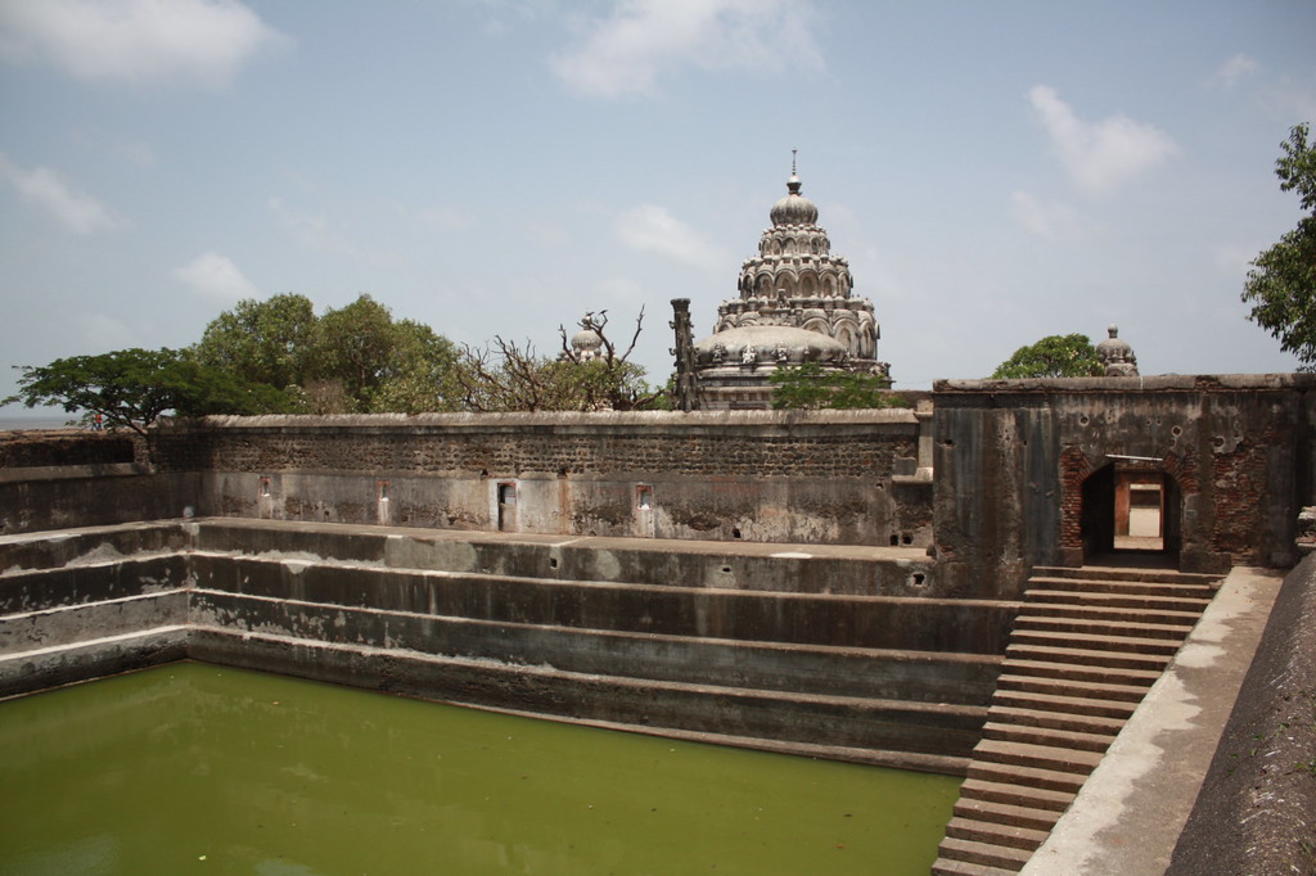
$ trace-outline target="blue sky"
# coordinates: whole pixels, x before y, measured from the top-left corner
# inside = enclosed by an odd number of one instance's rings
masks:
[[[1249,260],[1297,222],[1297,197],[1279,192],[1272,165],[1292,124],[1316,119],[1316,5],[1305,3],[860,3],[753,0],[294,2],[204,0],[0,0],[0,266],[6,318],[0,324],[0,364],[43,364],[57,357],[134,346],[181,346],[197,341],[208,321],[241,298],[301,292],[323,307],[343,306],[362,292],[460,342],[479,344],[499,333],[551,351],[584,311],[607,308],[620,335],[643,305],[647,313],[637,358],[657,381],[670,372],[670,298],[691,297],[697,336],[710,332],[719,300],[734,295],[740,262],[753,254],[798,147],[800,175],[838,254],[850,259],[857,294],[873,299],[897,387],[923,388],[939,377],[983,377],[1016,348],[1051,333],[1085,332],[1096,342],[1113,321],[1136,350],[1144,374],[1288,371],[1297,363],[1246,317],[1238,296]],[[15,372],[3,368],[0,397],[13,391]]]

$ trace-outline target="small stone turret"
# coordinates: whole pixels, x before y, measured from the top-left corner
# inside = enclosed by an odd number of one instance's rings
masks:
[[[1111,377],[1132,377],[1139,376],[1136,357],[1130,344],[1118,337],[1118,327],[1113,324],[1108,327],[1108,338],[1100,342],[1096,347],[1097,356],[1105,366],[1105,375]]]

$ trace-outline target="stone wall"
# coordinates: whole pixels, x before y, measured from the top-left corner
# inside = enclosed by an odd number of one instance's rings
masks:
[[[931,540],[931,490],[928,478],[917,476],[919,420],[910,410],[851,412],[748,412],[545,414],[212,418],[198,424],[165,426],[153,437],[153,457],[159,472],[204,472],[197,513],[210,515],[463,529],[671,538],[826,543],[928,545]]]
[[[987,381],[941,381],[936,384],[933,434],[935,469],[934,525],[940,577],[948,592],[1014,599],[1033,565],[1081,565],[1093,549],[1084,526],[1084,485],[1119,459],[1134,458],[1162,473],[1176,497],[1167,514],[1182,571],[1221,571],[1236,563],[1283,567],[1294,563],[1294,519],[1313,494],[1312,436],[1316,429],[1312,392],[1316,376],[1295,374]]]
[[[130,433],[61,429],[0,432],[0,534],[5,534],[178,517],[191,513],[201,481],[196,472],[155,473],[149,464],[146,441]]]

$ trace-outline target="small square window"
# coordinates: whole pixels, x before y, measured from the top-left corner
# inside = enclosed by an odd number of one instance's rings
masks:
[[[636,503],[638,508],[642,510],[650,510],[653,506],[653,487],[649,485],[637,485],[636,490]]]
[[[260,477],[260,497],[271,497],[271,477]]]

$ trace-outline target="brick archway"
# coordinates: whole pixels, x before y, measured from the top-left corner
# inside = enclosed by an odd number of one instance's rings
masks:
[[[1079,448],[1071,446],[1062,451],[1060,462],[1061,475],[1060,554],[1064,565],[1080,566],[1095,553],[1122,553],[1114,547],[1115,526],[1114,472],[1119,455],[1105,455],[1092,459]],[[1158,473],[1162,479],[1163,501],[1160,555],[1172,559],[1177,567],[1184,538],[1184,507],[1186,498],[1196,490],[1195,478],[1182,466],[1179,456],[1172,454],[1153,462],[1149,459],[1147,469]]]

